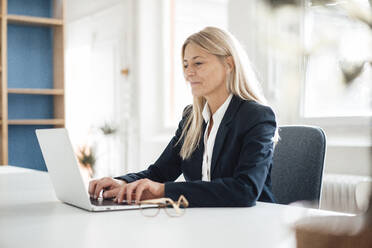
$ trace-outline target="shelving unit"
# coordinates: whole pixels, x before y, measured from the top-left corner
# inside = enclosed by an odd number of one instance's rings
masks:
[[[0,98],[1,152],[0,156],[1,164],[6,164],[42,170],[46,169],[35,134],[35,129],[57,127],[65,127],[64,97],[64,0],[0,0],[1,4],[0,18],[1,22],[0,30],[1,38],[0,54],[1,58],[0,67],[1,79]]]
[[[59,125],[57,126],[64,125],[65,124],[63,119],[23,119],[19,119],[17,120],[8,120],[8,125]],[[1,124],[2,124],[1,120],[0,123]]]
[[[7,17],[8,23],[13,24],[29,25],[40,26],[61,26],[63,25],[63,21],[59,19],[51,18],[30,17],[26,16],[14,15],[8,15]]]
[[[64,89],[36,89],[18,88],[8,88],[8,94],[26,94],[45,95],[64,95]]]

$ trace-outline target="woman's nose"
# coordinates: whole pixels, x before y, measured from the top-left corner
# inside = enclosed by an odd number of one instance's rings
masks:
[[[187,76],[191,76],[195,75],[195,70],[192,68],[190,67],[192,66],[188,66],[185,70],[186,77]]]

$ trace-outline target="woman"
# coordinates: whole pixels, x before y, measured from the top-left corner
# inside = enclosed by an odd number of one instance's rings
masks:
[[[193,97],[193,104],[185,108],[182,119],[174,136],[157,161],[146,170],[141,172],[128,174],[114,179],[108,177],[91,181],[89,187],[89,192],[92,197],[97,197],[103,189],[103,198],[113,198],[120,203],[125,199],[130,203],[134,198],[137,204],[140,200],[155,198],[168,197],[177,200],[180,195],[184,195],[188,200],[191,207],[234,207],[253,206],[257,200],[268,202],[275,202],[271,189],[271,172],[274,142],[277,138],[277,127],[274,113],[270,107],[266,106],[266,102],[259,90],[259,84],[249,64],[248,58],[238,42],[230,33],[214,27],[208,27],[203,30],[190,36],[185,42],[182,48],[182,55],[185,79],[191,86]],[[185,176],[186,182],[174,182],[181,174]]]

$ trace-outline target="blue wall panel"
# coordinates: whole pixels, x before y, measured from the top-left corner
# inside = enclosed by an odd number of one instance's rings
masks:
[[[9,142],[9,164],[15,166],[28,168],[46,171],[46,167],[37,139],[35,132],[35,129],[44,128],[51,128],[54,126],[45,126],[47,125],[39,126],[21,126],[15,125],[13,126],[9,126],[8,132]]]
[[[8,88],[45,88],[49,89],[53,88],[53,28],[49,27],[25,26],[12,24],[8,24],[7,38],[8,44]],[[46,125],[8,125],[9,163],[11,165],[30,168],[40,170],[46,170],[45,165],[35,133],[35,129],[40,128],[51,128],[54,126]],[[43,95],[8,94],[8,117],[10,120],[19,119],[49,119],[54,118],[53,109],[53,96]],[[52,17],[52,0],[8,0],[8,13],[13,14],[44,17]]]
[[[8,24],[8,88],[53,88],[53,51],[52,28],[48,27],[37,27],[14,25]]]
[[[8,0],[8,14],[13,14],[24,15],[42,17],[52,17],[52,0]]]
[[[53,119],[54,117],[53,100],[53,96],[47,95],[32,95],[12,94],[8,94],[8,119]]]

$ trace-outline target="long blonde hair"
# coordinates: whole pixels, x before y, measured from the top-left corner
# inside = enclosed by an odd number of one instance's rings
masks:
[[[216,56],[221,59],[231,56],[234,64],[232,72],[227,75],[226,82],[227,91],[245,100],[253,100],[263,105],[267,105],[267,102],[262,92],[259,82],[246,53],[240,44],[234,36],[228,32],[215,27],[207,27],[199,32],[193,34],[186,39],[182,47],[182,62],[183,60],[186,46],[191,43],[198,45],[207,52]],[[181,136],[177,143],[178,144],[183,138],[183,143],[180,151],[180,155],[184,160],[189,158],[199,144],[202,133],[203,120],[202,111],[207,99],[203,97],[193,97],[193,103],[192,112],[187,114],[187,118],[183,127]],[[277,142],[278,138],[278,130],[277,128],[274,138],[274,142]]]

